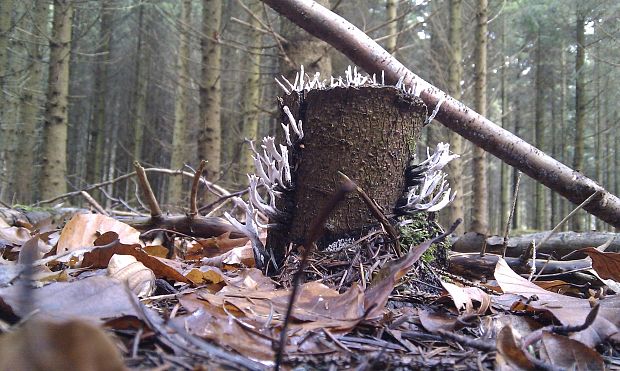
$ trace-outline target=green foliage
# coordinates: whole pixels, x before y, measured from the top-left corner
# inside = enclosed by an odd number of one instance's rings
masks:
[[[409,217],[412,222],[399,228],[400,236],[400,244],[406,251],[417,246],[438,234],[443,232],[437,223],[430,219],[428,213],[418,213]],[[422,256],[420,259],[426,263],[437,264],[441,265],[445,263],[445,258],[450,245],[445,239],[442,243],[432,245]]]
[[[25,212],[52,212],[55,210],[52,206],[48,207],[35,206],[27,205],[16,204],[12,206],[14,209],[19,210]]]

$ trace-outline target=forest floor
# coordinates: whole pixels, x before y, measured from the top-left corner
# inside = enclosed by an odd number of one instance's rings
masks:
[[[232,238],[230,232],[210,239],[161,233],[145,242],[137,229],[110,217],[96,214],[76,214],[66,223],[49,218],[34,224],[22,219],[16,223],[0,225],[0,245],[4,251],[0,263],[0,370],[123,369],[273,369],[276,364],[282,369],[498,369],[503,370],[620,369],[620,296],[616,294],[620,277],[620,254],[587,248],[573,262],[589,262],[588,266],[554,275],[530,274],[532,259],[504,259],[501,255],[486,253],[469,255],[464,264],[453,251],[438,262],[437,244],[430,259],[431,240],[403,244],[401,257],[385,234],[379,229],[354,240],[343,240],[309,256],[296,291],[291,313],[287,315],[301,256],[291,252],[278,276],[269,277],[255,267],[252,245],[246,238]],[[482,268],[491,259],[491,270]]]

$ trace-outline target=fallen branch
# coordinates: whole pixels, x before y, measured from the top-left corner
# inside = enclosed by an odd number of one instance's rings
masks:
[[[136,171],[122,175],[113,179],[93,184],[77,191],[70,192],[48,199],[37,202],[35,205],[49,204],[66,198],[74,197],[80,195],[82,191],[89,191],[103,187],[127,179],[131,178],[137,175]],[[171,175],[180,175],[192,178],[194,178],[194,173],[180,170],[174,170],[162,168],[145,168],[144,171],[148,173],[149,172],[161,173]],[[200,178],[200,183],[204,185],[213,193],[218,196],[227,196],[231,194],[225,189],[215,184],[208,181],[204,178]]]
[[[582,233],[572,232],[560,232],[556,233],[550,237],[541,245],[541,243],[549,233],[547,232],[541,232],[515,237],[511,237],[507,239],[507,256],[517,257],[521,255],[525,252],[533,240],[537,247],[537,254],[554,254],[559,257],[583,248],[600,246],[604,244],[611,238],[615,237],[606,249],[610,252],[620,252],[620,237],[616,233],[606,232],[586,232]],[[492,253],[501,253],[503,244],[502,237],[496,236],[491,236],[484,239],[484,236],[469,232],[462,236],[453,242],[453,250],[457,252],[478,252],[486,241],[486,251]]]

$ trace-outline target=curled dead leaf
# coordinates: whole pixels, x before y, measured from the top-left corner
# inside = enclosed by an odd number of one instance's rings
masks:
[[[59,238],[57,248],[57,253],[62,253],[90,246],[93,246],[95,240],[103,233],[112,231],[117,233],[119,240],[125,244],[140,244],[139,236],[140,232],[134,228],[126,224],[109,217],[99,214],[76,214],[64,227]]]
[[[592,247],[591,247],[578,250],[585,253],[592,259],[592,267],[601,278],[606,279],[612,279],[617,282],[620,282],[620,253],[612,252],[602,252]]]
[[[130,290],[139,297],[144,297],[149,296],[155,291],[155,276],[152,270],[148,268],[141,263],[137,261],[135,257],[130,255],[118,255],[114,254],[110,259],[107,270],[109,276],[127,284]]]

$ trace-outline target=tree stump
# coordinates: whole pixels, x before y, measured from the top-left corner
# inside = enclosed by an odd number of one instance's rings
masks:
[[[304,138],[292,148],[291,162],[293,189],[285,192],[275,205],[287,214],[286,219],[268,233],[267,247],[275,253],[277,261],[281,262],[289,243],[300,244],[304,241],[310,225],[342,182],[339,171],[345,174],[358,184],[385,212],[390,213],[404,192],[404,171],[412,155],[427,113],[426,107],[420,99],[393,87],[368,87],[319,89],[302,92],[293,92],[280,100],[281,106],[288,106],[296,119],[303,122]],[[351,193],[337,208],[327,221],[323,237],[318,244],[320,248],[337,239],[357,235],[377,222],[362,199]],[[283,122],[289,121],[282,112]]]

